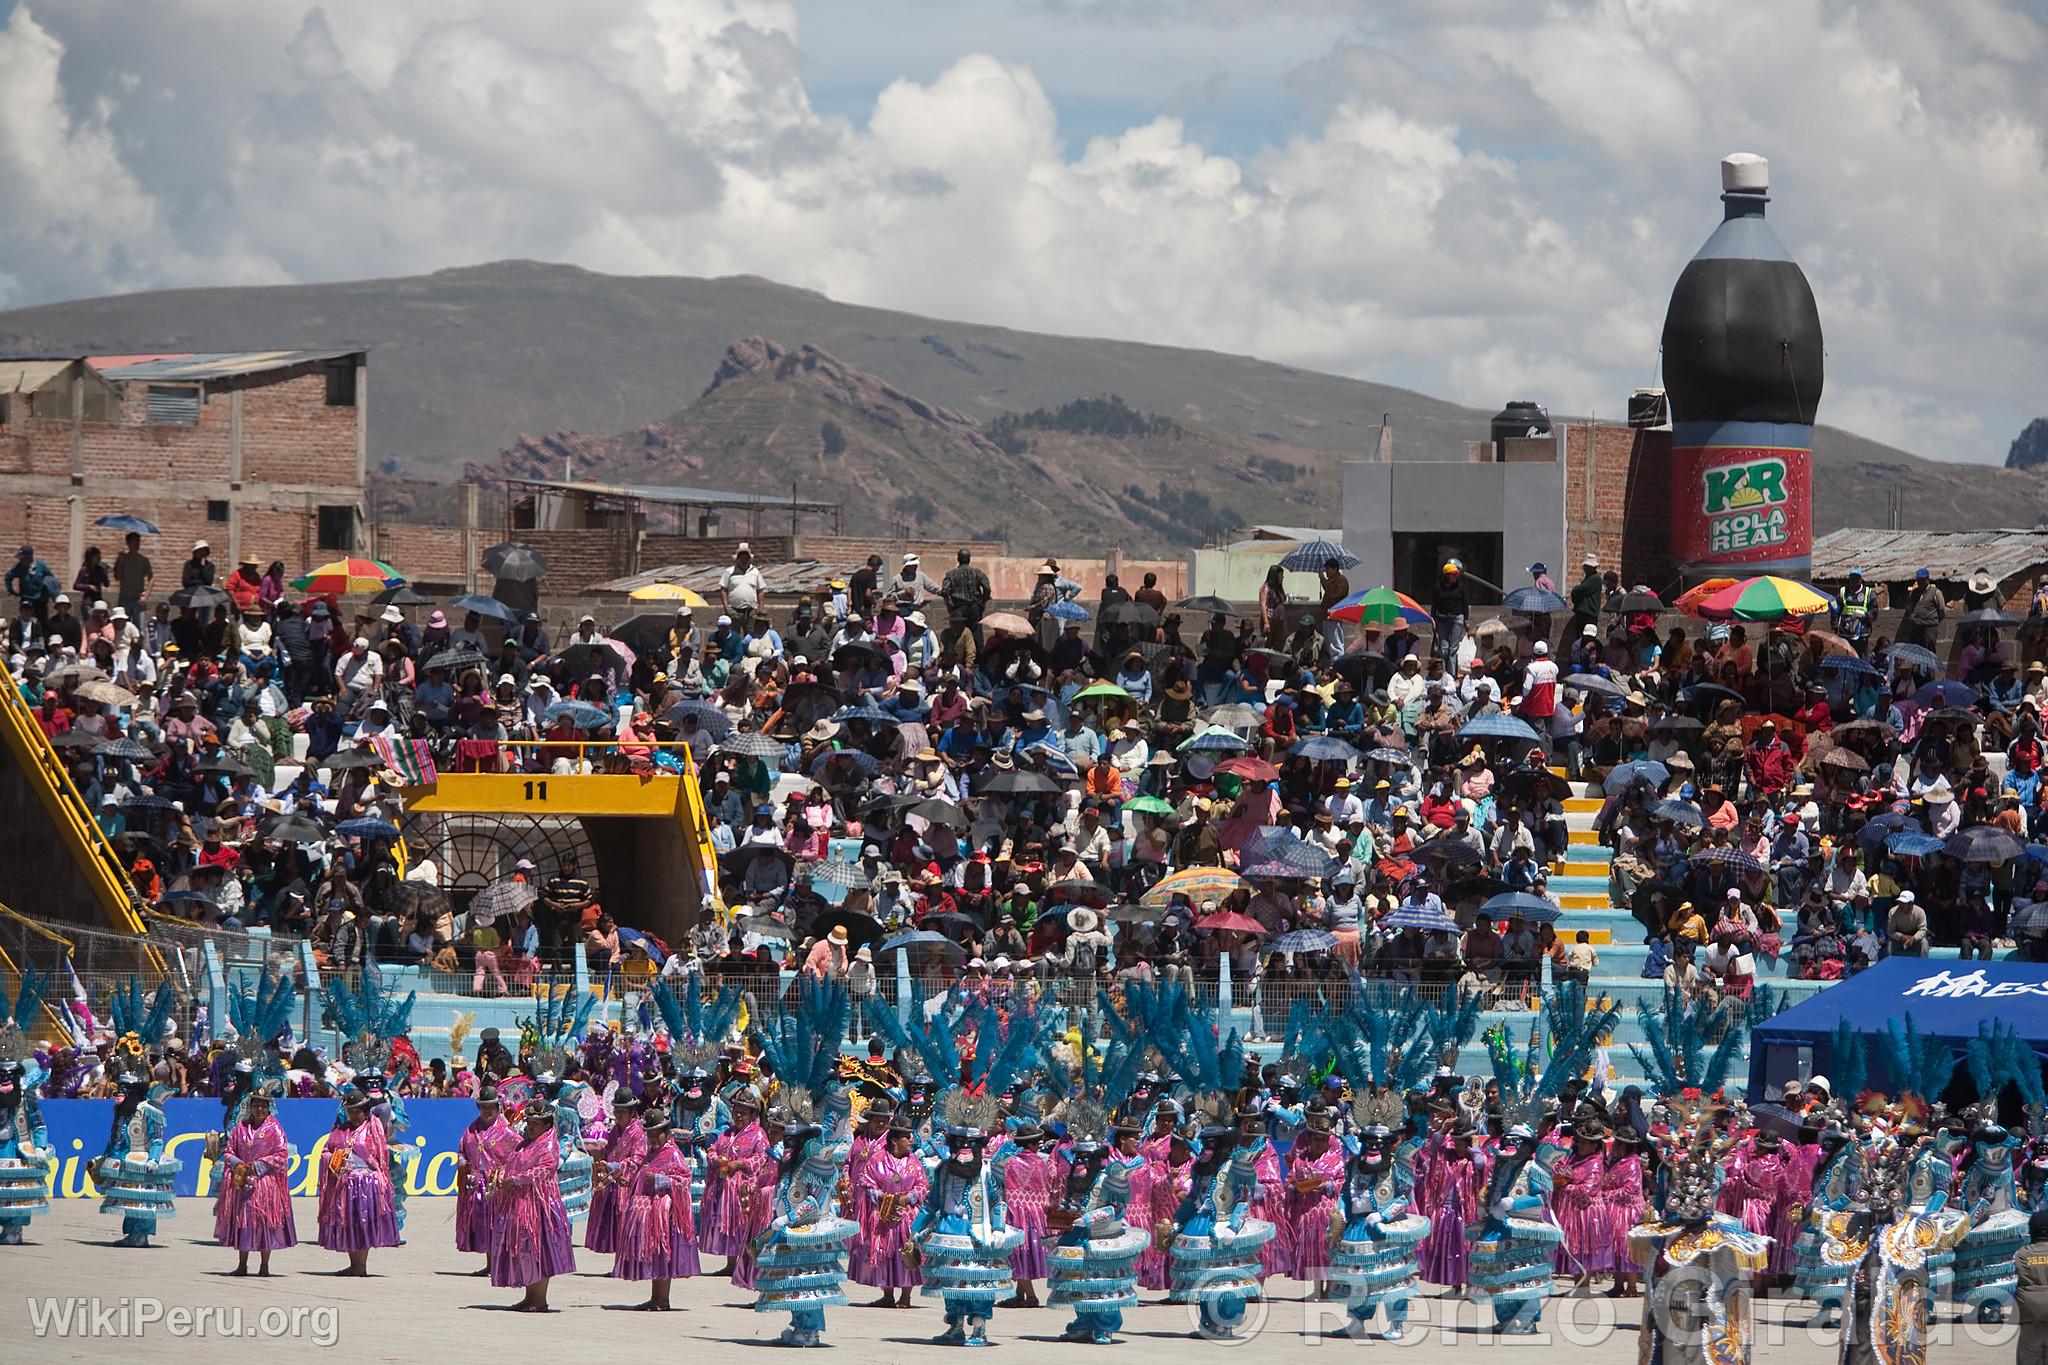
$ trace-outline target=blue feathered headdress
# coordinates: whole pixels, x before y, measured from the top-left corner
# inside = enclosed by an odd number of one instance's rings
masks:
[[[750,1033],[781,1085],[800,1087],[818,1096],[826,1093],[834,1079],[843,1038],[851,1011],[850,998],[842,982],[803,972],[797,979],[793,1002],[764,1023],[757,1023]]]

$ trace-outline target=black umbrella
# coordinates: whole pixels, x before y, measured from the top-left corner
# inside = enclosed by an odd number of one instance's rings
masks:
[[[1959,618],[1958,624],[1964,626],[2003,628],[2016,626],[2022,623],[2019,619],[2004,611],[1991,608],[1985,608],[1966,613]]]
[[[315,765],[337,772],[360,768],[367,769],[382,767],[382,761],[374,752],[366,748],[339,751],[324,759],[314,761]]]
[[[779,859],[784,865],[785,875],[795,868],[795,856],[777,845],[763,844],[749,844],[737,847],[720,855],[719,861],[722,869],[731,876],[743,877],[754,862],[764,858]]]
[[[404,583],[400,583],[396,586],[388,588],[373,597],[372,602],[379,605],[414,606],[426,606],[433,605],[437,599],[430,595],[421,592]]]
[[[197,609],[217,609],[231,606],[233,599],[229,594],[218,588],[205,585],[197,585],[171,593],[169,600],[172,605]]]
[[[1710,683],[1696,683],[1680,691],[1677,695],[1678,703],[1686,705],[1717,705],[1722,701],[1732,700],[1740,704],[1744,699],[1741,693],[1721,685]]]
[[[195,764],[194,771],[205,773],[217,773],[233,777],[254,776],[254,770],[240,760],[229,754],[224,752],[218,755]]]
[[[1629,592],[1620,595],[1607,604],[1606,611],[1619,614],[1630,614],[1648,612],[1662,612],[1666,605],[1654,593],[1638,592]]]
[[[1960,861],[1976,863],[2004,862],[2022,856],[2026,844],[2017,836],[1999,827],[1987,825],[1977,825],[1961,829],[1947,839],[1943,850]]]
[[[873,641],[849,641],[835,649],[830,659],[835,668],[854,666],[861,663],[886,660],[889,656],[888,649]]]
[[[917,922],[919,928],[941,933],[950,938],[956,938],[961,934],[979,934],[983,927],[974,917],[958,912],[942,912],[921,917]]]
[[[1098,620],[1099,624],[1105,626],[1135,626],[1146,627],[1159,625],[1161,619],[1157,611],[1146,604],[1131,600],[1113,604],[1101,611]]]
[[[481,557],[484,569],[500,579],[515,581],[530,581],[541,578],[547,571],[547,564],[543,556],[529,545],[517,541],[501,543],[488,548]]]
[[[1589,673],[1573,673],[1562,680],[1564,686],[1588,693],[1614,698],[1621,698],[1627,695],[1628,689],[1618,681],[1602,675]]]
[[[1521,768],[1508,773],[1499,783],[1501,790],[1509,794],[1533,800],[1539,800],[1554,796],[1561,801],[1570,796],[1570,785],[1566,780],[1542,768]]]
[[[548,662],[564,666],[569,677],[574,678],[611,671],[624,676],[630,666],[624,656],[602,639],[570,644],[557,652]]]
[[[812,921],[808,929],[809,934],[820,939],[827,937],[834,927],[844,927],[848,934],[848,952],[854,952],[863,946],[871,948],[881,943],[885,935],[884,925],[873,917],[864,913],[843,908],[836,908],[820,914]]]
[[[284,842],[298,843],[317,842],[326,838],[327,829],[317,821],[302,814],[294,813],[271,818],[260,825],[259,830],[264,836]]]
[[[1348,653],[1337,658],[1332,665],[1337,674],[1362,692],[1374,684],[1383,683],[1395,672],[1395,664],[1383,655],[1376,653]]]
[[[90,732],[74,729],[63,732],[50,742],[54,747],[66,749],[74,748],[81,749],[93,749],[102,745],[101,737]]]
[[[1115,897],[1111,889],[1091,880],[1070,880],[1052,883],[1046,889],[1044,900],[1047,904],[1072,905],[1082,905],[1098,909],[1106,908]]]
[[[958,831],[970,829],[971,821],[965,810],[949,801],[933,798],[922,801],[906,810],[908,815],[921,817],[929,823],[943,825]]]
[[[1650,729],[1658,731],[1691,733],[1704,730],[1704,723],[1695,718],[1686,716],[1666,716],[1659,719]]]
[[[1038,773],[1012,770],[999,773],[988,781],[980,790],[985,793],[1011,795],[1058,793],[1060,786],[1050,778]]]
[[[1233,604],[1215,595],[1200,595],[1181,600],[1173,604],[1173,608],[1178,611],[1219,615],[1236,615],[1241,614]]]
[[[1767,870],[1765,864],[1750,853],[1732,846],[1712,846],[1689,856],[1691,861],[1726,867],[1741,873],[1761,873]]]

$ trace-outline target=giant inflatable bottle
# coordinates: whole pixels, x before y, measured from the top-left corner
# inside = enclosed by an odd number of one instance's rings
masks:
[[[1769,166],[1761,156],[1738,152],[1721,161],[1724,219],[1684,269],[1672,293],[1662,337],[1663,371],[1673,419],[1671,551],[1679,570],[1690,580],[1720,574],[1739,577],[1768,572],[1803,578],[1810,568],[1812,536],[1812,427],[1823,384],[1822,334],[1814,296],[1804,275],[1765,222]]]

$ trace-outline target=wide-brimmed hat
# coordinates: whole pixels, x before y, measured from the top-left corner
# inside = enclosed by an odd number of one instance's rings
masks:
[[[1085,906],[1071,911],[1067,917],[1067,923],[1070,931],[1080,933],[1092,932],[1098,925],[1098,920],[1094,911]]]
[[[1987,571],[1980,569],[1967,580],[1967,588],[1971,593],[1988,595],[1997,592],[1997,584]]]

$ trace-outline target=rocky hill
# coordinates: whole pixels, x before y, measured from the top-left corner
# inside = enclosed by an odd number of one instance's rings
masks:
[[[2010,469],[2032,469],[2048,463],[2048,418],[2035,418],[2009,446],[2005,466]]]

